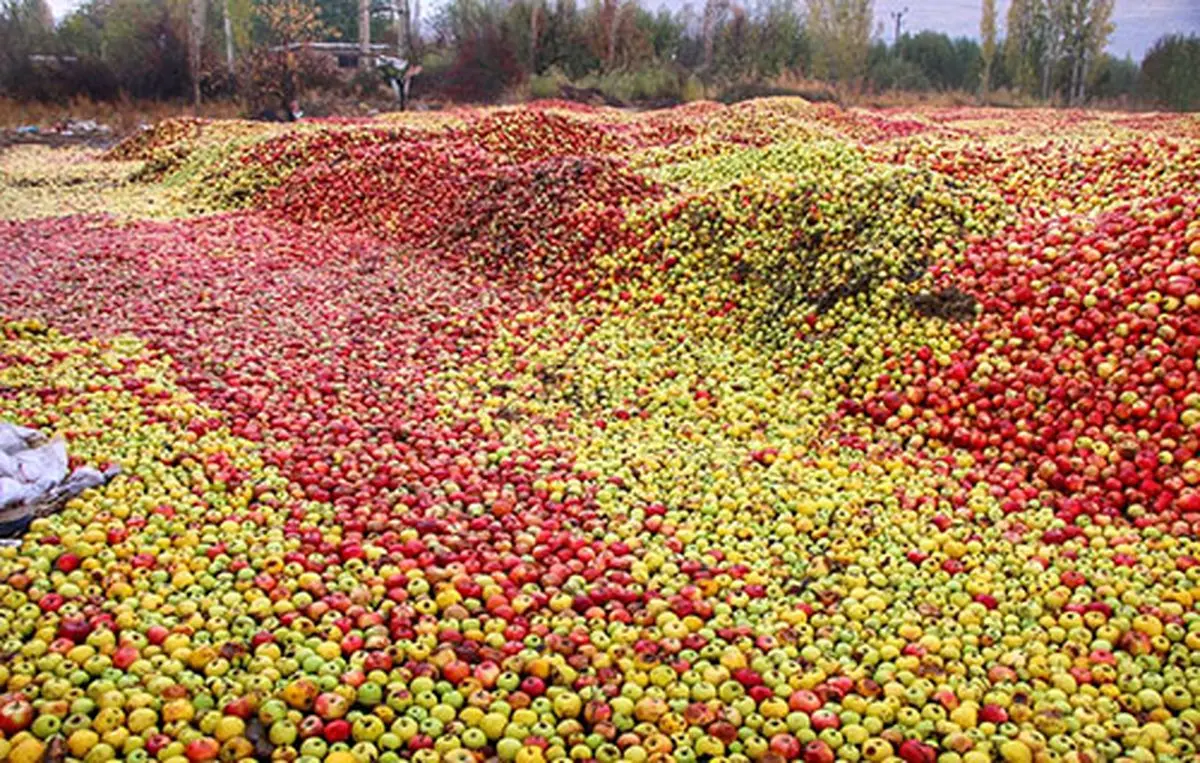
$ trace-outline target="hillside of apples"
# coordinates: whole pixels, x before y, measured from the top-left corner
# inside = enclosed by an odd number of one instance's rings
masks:
[[[65,438],[73,465],[119,466],[121,474],[34,521],[16,544],[0,546],[0,761],[259,761],[350,763],[548,761],[1188,761],[1200,753],[1200,118],[1146,114],[962,109],[875,112],[773,99],[638,113],[554,103],[278,125],[182,119],[158,124],[107,150],[12,147],[0,155],[0,419]]]

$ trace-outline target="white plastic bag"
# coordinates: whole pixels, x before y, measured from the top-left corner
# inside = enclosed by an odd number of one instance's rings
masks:
[[[19,452],[12,457],[18,466],[18,478],[25,482],[33,483],[49,487],[60,483],[67,475],[68,460],[65,441],[60,438],[56,438],[50,442],[40,447]]]
[[[16,478],[18,471],[18,465],[16,460],[6,452],[0,450],[0,478]]]
[[[25,483],[13,478],[3,477],[0,480],[0,509],[10,506],[27,502],[36,498],[44,491],[35,484]]]
[[[68,456],[65,440],[56,437],[47,443],[39,431],[0,421],[0,509],[46,501],[53,502],[76,495],[89,488],[103,485],[119,470],[111,469],[103,473],[91,467],[80,467],[68,476]]]
[[[0,422],[0,453],[13,454],[29,447],[29,441],[39,435],[36,430],[31,429],[6,422]]]

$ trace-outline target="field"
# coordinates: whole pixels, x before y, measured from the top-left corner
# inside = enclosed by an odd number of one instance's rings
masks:
[[[507,761],[1006,761],[1197,760],[1200,740],[1200,118],[1180,116],[968,109],[865,110],[772,99],[633,114],[561,103],[280,125],[182,119],[162,122],[109,149],[13,147],[0,158],[0,418],[65,436],[74,463],[122,467],[121,475],[32,524],[19,546],[0,547],[0,760]]]

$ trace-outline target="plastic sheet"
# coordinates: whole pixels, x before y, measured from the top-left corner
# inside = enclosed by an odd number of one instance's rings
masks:
[[[0,511],[23,505],[59,501],[78,494],[89,488],[103,484],[118,472],[115,468],[103,472],[91,467],[81,467],[68,474],[69,465],[66,444],[60,437],[48,440],[36,430],[6,422],[0,422]]]

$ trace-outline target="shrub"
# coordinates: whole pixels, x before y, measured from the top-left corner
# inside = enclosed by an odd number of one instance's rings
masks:
[[[531,97],[535,99],[546,99],[559,98],[562,84],[569,84],[569,80],[563,72],[557,67],[552,67],[543,74],[532,76],[529,81],[529,92]]]

